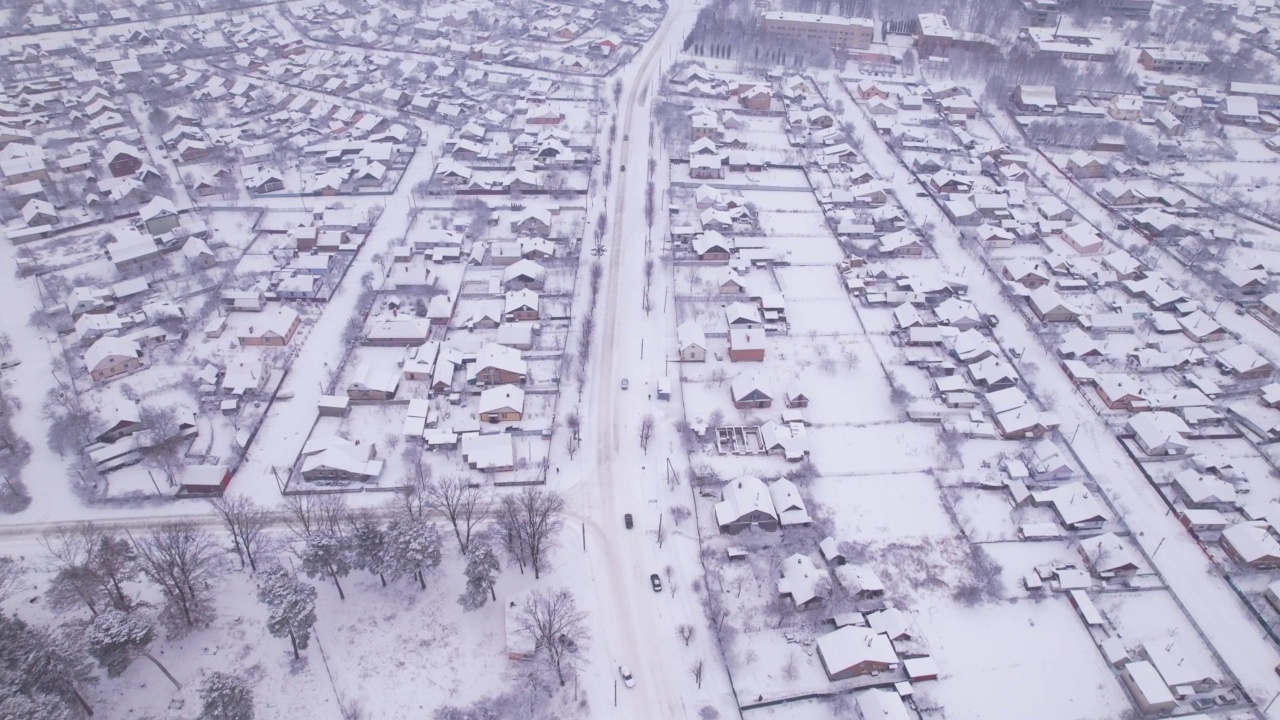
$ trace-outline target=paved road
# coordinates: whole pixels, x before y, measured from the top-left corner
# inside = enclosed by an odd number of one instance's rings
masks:
[[[579,459],[583,466],[581,486],[563,490],[583,506],[594,589],[597,596],[600,651],[614,662],[628,664],[637,680],[636,688],[620,690],[619,712],[622,717],[675,719],[695,716],[699,705],[688,671],[690,653],[677,638],[674,627],[681,623],[702,624],[696,598],[683,571],[697,562],[697,538],[673,538],[659,551],[653,535],[661,508],[651,502],[665,489],[657,455],[644,456],[638,445],[638,421],[648,401],[639,358],[644,318],[642,307],[645,214],[644,205],[650,149],[650,102],[663,63],[679,46],[696,16],[697,5],[673,6],[651,44],[623,74],[624,89],[619,110],[619,143],[610,161],[615,168],[605,207],[609,208],[603,287],[597,310],[598,345],[592,359],[582,410],[585,443]],[[665,574],[667,564],[676,568],[677,594],[652,592],[649,573]],[[623,513],[634,514],[637,527],[629,532],[623,527]],[[656,359],[660,340],[652,338],[649,351]],[[620,390],[621,379],[630,378],[630,391]],[[714,657],[703,657],[714,668]],[[648,366],[661,368],[659,359]]]

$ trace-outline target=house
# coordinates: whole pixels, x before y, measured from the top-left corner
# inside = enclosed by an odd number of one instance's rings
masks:
[[[137,149],[119,141],[111,141],[104,152],[104,158],[107,162],[109,171],[112,177],[124,177],[133,175],[141,169],[144,163],[143,154]]]
[[[386,401],[395,397],[401,377],[401,373],[398,367],[389,367],[365,363],[358,366],[347,389],[347,396],[353,400],[369,400]]]
[[[1262,520],[1241,522],[1231,526],[1222,531],[1221,540],[1223,547],[1234,560],[1244,566],[1255,569],[1271,569],[1280,568],[1280,546],[1272,532],[1270,523]]]
[[[1176,709],[1177,702],[1165,681],[1151,664],[1145,661],[1127,662],[1121,671],[1121,678],[1142,713],[1163,715]]]
[[[96,382],[101,382],[133,372],[142,368],[141,349],[136,341],[118,337],[101,337],[85,351],[85,361],[92,379]]]
[[[808,525],[811,521],[805,503],[799,492],[798,488],[792,480],[781,478],[769,484],[768,488],[779,524],[784,527],[795,525]]]
[[[298,313],[288,306],[279,305],[256,316],[246,332],[239,336],[238,341],[243,346],[267,346],[282,347],[288,345],[300,325],[301,319]]]
[[[503,317],[505,322],[512,322],[535,321],[540,319],[539,310],[539,294],[530,289],[525,288],[506,293]]]
[[[1019,85],[1014,91],[1014,102],[1019,110],[1031,112],[1052,112],[1058,107],[1058,101],[1056,95],[1056,88],[1052,86]]]
[[[1127,421],[1127,428],[1134,433],[1134,439],[1142,450],[1149,455],[1156,456],[1186,454],[1190,449],[1187,439],[1191,431],[1187,425],[1178,415],[1164,411],[1155,411],[1137,413]]]
[[[1229,95],[1216,109],[1215,116],[1221,124],[1236,125],[1253,125],[1259,122],[1258,100],[1254,97],[1237,95]]]
[[[818,568],[809,556],[797,553],[790,556],[783,561],[781,570],[782,578],[777,581],[777,591],[780,596],[789,596],[797,610],[809,608],[821,603],[830,590],[830,574],[826,569]]]
[[[1267,379],[1272,376],[1274,369],[1270,362],[1250,346],[1243,344],[1239,344],[1217,353],[1214,358],[1219,367],[1240,380],[1250,380]]]
[[[1104,534],[1081,540],[1078,550],[1083,559],[1098,577],[1106,578],[1130,576],[1137,573],[1143,566],[1140,555],[1136,549],[1113,533]]]
[[[725,310],[727,324],[730,329],[754,329],[763,330],[763,320],[761,316],[759,306],[755,304],[742,302],[735,302],[728,305]]]
[[[688,166],[689,177],[693,179],[723,179],[725,175],[724,165],[719,155],[694,155],[689,158]]]
[[[174,229],[179,225],[180,219],[172,202],[166,198],[159,196],[155,196],[139,209],[139,216],[147,230],[154,236],[161,235]]]
[[[809,399],[806,393],[802,390],[798,381],[793,380],[787,387],[784,393],[784,401],[787,408],[801,408],[808,407],[809,403]]]
[[[504,268],[503,277],[503,287],[508,290],[517,290],[524,289],[543,290],[547,274],[545,268],[532,260],[522,259]]]
[[[1108,104],[1107,113],[1112,119],[1120,121],[1136,121],[1142,117],[1143,101],[1140,96],[1127,94],[1117,94],[1112,97]]]
[[[836,681],[870,674],[887,672],[898,665],[898,658],[887,635],[863,627],[847,625],[817,639],[816,643],[819,656],[829,680]]]
[[[1114,410],[1124,409],[1133,412],[1148,409],[1149,405],[1146,399],[1142,385],[1134,376],[1125,374],[1113,373],[1098,374],[1095,383],[1095,387],[1097,394],[1107,408]]]
[[[772,394],[767,384],[754,375],[743,374],[734,378],[731,384],[731,393],[734,405],[737,409],[761,409],[770,407],[772,403]]]
[[[753,526],[769,532],[777,530],[779,526],[777,513],[773,505],[772,498],[765,485],[761,480],[752,476],[743,476],[726,484],[721,490],[721,501],[715,505],[715,518],[721,533],[735,534]]]
[[[481,423],[493,423],[517,421],[522,420],[525,397],[525,391],[517,386],[508,384],[488,388],[481,393],[477,415]]]
[[[225,465],[189,465],[182,468],[178,476],[179,494],[186,495],[221,495],[229,485],[232,475],[230,468]]]
[[[1028,298],[1032,310],[1042,322],[1074,322],[1080,317],[1080,311],[1072,305],[1066,302],[1056,290],[1047,286],[1042,286],[1031,292]]]
[[[1002,277],[1011,282],[1021,285],[1031,291],[1049,284],[1053,274],[1038,260],[1018,257],[1008,260],[1001,272]]]
[[[707,230],[694,238],[692,242],[692,248],[694,252],[701,260],[708,261],[724,262],[730,259],[733,248],[733,243],[716,230]]]
[[[743,294],[747,289],[742,277],[734,269],[727,267],[721,267],[721,272],[717,273],[717,289],[720,294]]]
[[[860,693],[854,701],[856,720],[910,720],[912,716],[907,709],[902,697],[897,691],[873,688]],[[909,659],[904,662],[910,671],[913,659]],[[916,675],[912,675],[912,679],[917,679]],[[928,677],[918,677],[923,680]]]
[[[489,386],[508,384],[523,384],[527,378],[527,364],[519,350],[491,343],[482,347],[475,361],[468,367],[468,380],[470,384]]]
[[[1221,684],[1214,667],[1204,652],[1189,652],[1173,637],[1156,641],[1145,641],[1139,646],[1137,654],[1141,660],[1150,663],[1159,674],[1164,683],[1178,695],[1211,691]]]
[[[1096,157],[1082,150],[1078,150],[1067,157],[1067,169],[1073,175],[1079,178],[1098,178],[1105,177],[1107,173],[1107,165]]]
[[[704,362],[706,358],[707,344],[703,329],[692,320],[688,320],[677,327],[677,335],[678,349],[680,360],[686,362]]]
[[[922,256],[924,252],[924,246],[919,237],[912,231],[904,229],[881,236],[876,250],[883,255],[914,257]]]
[[[1105,522],[1108,516],[1103,505],[1081,482],[1071,482],[1046,490],[1031,492],[1032,502],[1036,505],[1050,505],[1063,526],[1070,529],[1079,530],[1099,529]]]
[[[1196,73],[1206,71],[1210,64],[1210,58],[1203,53],[1195,51],[1186,51],[1155,48],[1144,48],[1139,51],[1138,63],[1148,71],[1167,73]]]
[[[744,328],[729,328],[729,357],[732,362],[763,362],[765,354],[765,333],[764,329]]]
[[[383,469],[384,461],[376,458],[376,448],[372,443],[362,446],[357,442],[353,442],[335,436],[311,441],[304,447],[302,455],[301,475],[306,481],[327,480],[368,480],[377,477]]]

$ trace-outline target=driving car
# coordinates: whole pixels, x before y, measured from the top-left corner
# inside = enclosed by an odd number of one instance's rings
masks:
[[[659,575],[655,573],[650,575],[650,581],[652,588],[654,592],[661,592],[662,586],[661,580]]]
[[[0,369],[9,369],[17,366],[21,363],[21,359],[8,359],[0,362]]]
[[[626,529],[633,529],[633,515],[627,512],[624,516],[624,522]]]
[[[620,675],[624,684],[627,688],[633,688],[635,685],[635,680],[628,666],[624,665],[619,667]]]
[[[626,391],[629,387],[629,383],[628,379],[624,378],[621,381],[621,389]]]

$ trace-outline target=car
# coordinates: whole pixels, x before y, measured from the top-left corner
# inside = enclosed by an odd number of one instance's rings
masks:
[[[624,134],[624,142],[629,142],[629,134]]]
[[[660,577],[657,573],[652,573],[649,578],[652,588],[655,593],[662,591],[662,585]]]
[[[629,387],[629,380],[625,378],[624,377],[621,381],[621,389],[626,391]]]
[[[21,359],[8,359],[0,362],[0,369],[9,369],[17,366],[21,363]]]
[[[620,170],[625,172],[626,171],[626,167],[625,163],[620,165]]]
[[[289,390],[284,391],[280,391],[276,396],[276,400],[283,401],[291,400],[294,396],[294,392]]]
[[[632,514],[628,513],[624,515],[624,524],[627,529],[632,529],[634,525],[633,520]]]
[[[624,665],[619,667],[619,673],[625,686],[632,689],[635,685],[635,680],[628,666]]]

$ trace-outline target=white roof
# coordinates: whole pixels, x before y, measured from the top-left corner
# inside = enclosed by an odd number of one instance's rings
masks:
[[[704,332],[701,326],[692,320],[688,320],[677,327],[677,335],[679,347],[682,350],[691,346],[699,347],[705,350],[707,346]]]
[[[847,625],[817,639],[817,647],[828,670],[832,673],[837,673],[866,661],[871,661],[894,665],[899,662],[888,636],[862,627]]]
[[[794,604],[800,606],[823,595],[825,591],[824,583],[830,579],[829,573],[824,569],[818,568],[809,556],[797,553],[783,560],[782,570],[783,578],[778,581],[779,594],[789,594]]]
[[[1151,664],[1169,688],[1189,684],[1193,685],[1217,679],[1208,662],[1205,653],[1189,653],[1173,639],[1155,641],[1142,643],[1141,653]]]
[[[1246,521],[1231,526],[1222,531],[1222,541],[1230,546],[1243,561],[1250,564],[1260,560],[1275,558],[1280,560],[1280,544],[1271,533],[1268,521]]]
[[[810,522],[810,518],[804,501],[796,485],[790,480],[783,477],[771,483],[768,487],[770,497],[782,525],[800,524]]]
[[[86,365],[91,371],[96,369],[105,362],[114,357],[138,358],[140,354],[140,347],[136,341],[118,337],[102,337],[93,343],[85,352]]]
[[[491,387],[481,393],[478,410],[481,414],[509,409],[518,412],[523,412],[525,396],[525,391],[517,386],[508,384]]]
[[[753,476],[743,476],[725,485],[722,489],[722,501],[716,504],[715,511],[718,524],[723,525],[734,522],[755,511],[762,512],[776,519],[778,516],[767,488],[761,480]]]
[[[1148,704],[1161,705],[1172,703],[1175,699],[1161,675],[1151,663],[1144,661],[1126,663],[1123,672],[1129,676],[1133,684],[1138,690]]]

